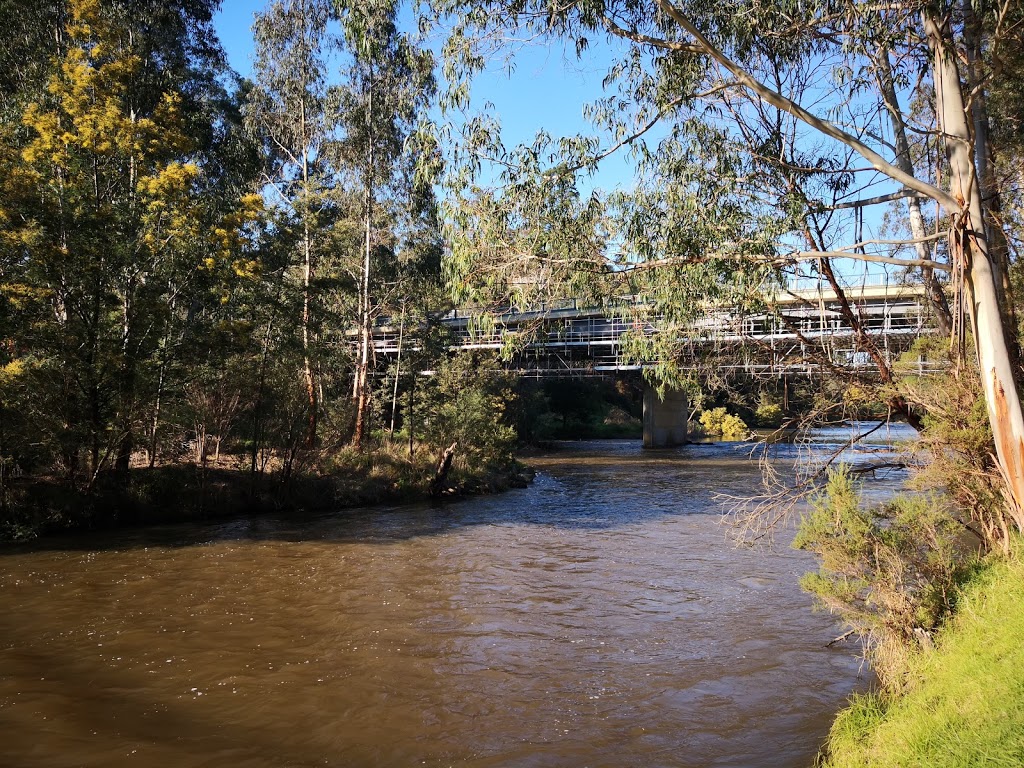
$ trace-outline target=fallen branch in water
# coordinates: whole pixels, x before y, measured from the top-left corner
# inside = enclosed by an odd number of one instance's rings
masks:
[[[450,470],[455,451],[457,446],[457,442],[453,442],[448,448],[444,450],[439,460],[434,477],[430,484],[429,493],[432,498],[440,497],[444,492],[446,480]]]
[[[852,629],[828,642],[825,647],[831,647],[836,644],[844,641],[852,635],[857,631]]]
[[[862,474],[873,473],[880,470],[895,469],[906,469],[909,465],[904,462],[879,462],[881,463],[872,464],[859,467],[849,467],[848,471],[852,474]]]

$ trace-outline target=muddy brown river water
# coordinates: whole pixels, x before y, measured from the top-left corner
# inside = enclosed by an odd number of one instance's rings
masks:
[[[837,708],[866,681],[854,648],[825,646],[840,631],[828,615],[813,612],[796,579],[814,565],[809,557],[780,545],[771,551],[737,548],[727,537],[713,493],[746,493],[758,480],[758,467],[735,444],[699,445],[651,454],[632,442],[575,443],[533,461],[540,473],[531,488],[441,506],[419,505],[318,515],[297,521],[265,517],[56,540],[29,548],[0,550],[0,765],[24,768],[48,766],[543,766],[548,767],[809,766]]]

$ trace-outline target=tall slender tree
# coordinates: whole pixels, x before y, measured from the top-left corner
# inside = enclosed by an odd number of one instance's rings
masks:
[[[303,359],[303,375],[309,408],[306,445],[315,444],[320,406],[313,357],[313,284],[316,266],[318,221],[332,183],[332,173],[323,156],[323,148],[333,132],[325,107],[327,88],[325,77],[332,45],[327,31],[332,12],[330,0],[275,0],[257,16],[253,28],[256,45],[254,68],[256,87],[250,95],[248,114],[252,126],[263,139],[272,162],[265,180],[285,214],[292,219],[300,234],[298,238],[301,302],[300,330]]]
[[[374,279],[374,268],[380,254],[399,251],[401,222],[416,218],[425,200],[425,191],[414,184],[413,159],[407,151],[408,141],[435,91],[432,54],[415,46],[409,36],[397,30],[397,16],[400,5],[396,0],[372,0],[368,2],[336,0],[336,8],[350,62],[343,70],[341,83],[332,89],[333,101],[344,134],[335,147],[339,167],[362,197],[362,253],[359,284],[359,349],[354,374],[353,397],[355,405],[354,446],[361,449],[366,433],[370,402],[371,332],[375,314],[387,289]]]

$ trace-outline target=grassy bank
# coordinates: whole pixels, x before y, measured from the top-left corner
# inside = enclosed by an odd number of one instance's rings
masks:
[[[0,512],[0,541],[17,541],[60,532],[203,520],[270,512],[330,510],[427,499],[437,463],[437,453],[422,446],[412,458],[392,445],[365,452],[342,451],[286,474],[276,467],[254,474],[231,456],[219,463],[210,462],[206,466],[185,462],[133,469],[126,480],[111,473],[98,478],[91,488],[75,487],[60,478],[22,478],[9,483]],[[477,465],[460,458],[454,463],[442,490],[445,497],[498,492],[527,484],[533,475],[528,468],[516,461]]]
[[[1024,766],[1024,563],[1017,561],[993,561],[982,568],[964,587],[953,620],[938,634],[935,650],[914,655],[906,661],[906,685],[903,692],[886,697],[875,693],[857,697],[836,719],[827,744],[826,768],[885,767],[973,768],[980,766]]]

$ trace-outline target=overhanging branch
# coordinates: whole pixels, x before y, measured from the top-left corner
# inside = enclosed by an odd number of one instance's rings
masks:
[[[856,137],[831,123],[816,116],[798,104],[760,82],[708,40],[670,0],[657,0],[659,7],[696,41],[696,46],[702,49],[701,53],[710,57],[732,73],[738,82],[764,101],[792,115],[819,132],[844,144],[854,150],[868,161],[875,169],[907,187],[937,201],[950,213],[958,213],[962,206],[952,195],[905,172],[886,160]]]
[[[606,15],[602,15],[601,20],[606,29],[613,35],[638,43],[662,49],[688,53],[701,54],[705,52],[700,46],[652,37],[620,26]]]
[[[781,262],[791,261],[789,262],[809,261],[827,258],[843,258],[866,262],[887,264],[907,268],[929,268],[945,272],[952,272],[950,265],[928,259],[903,259],[875,254],[837,250],[835,251],[801,251],[788,254],[780,259]]]
[[[819,211],[831,211],[865,207],[908,198],[926,199],[928,197],[922,193],[915,190],[908,189],[904,189],[897,192],[860,200],[856,200],[818,208]]]
[[[904,259],[877,254],[841,250],[829,251],[795,251],[772,257],[733,253],[716,253],[698,256],[672,257],[650,261],[621,265],[614,271],[624,273],[675,266],[684,266],[704,263],[715,260],[721,260],[777,266],[788,266],[799,262],[812,261],[827,258],[843,258],[866,262],[887,264],[907,268],[929,268],[950,273],[951,267],[947,264],[927,259]],[[901,244],[914,241],[897,241]],[[885,241],[878,241],[879,245]]]

